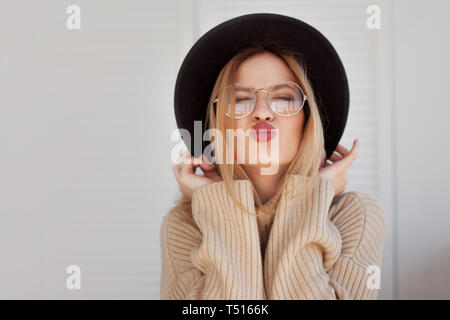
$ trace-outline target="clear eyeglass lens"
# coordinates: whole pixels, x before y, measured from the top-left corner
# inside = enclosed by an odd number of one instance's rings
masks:
[[[247,115],[252,111],[255,100],[254,92],[249,88],[244,87],[237,85],[232,85],[227,88],[226,96],[227,100],[232,102],[228,104],[228,108],[227,112],[230,116],[238,118],[239,117],[243,117]]]
[[[270,93],[271,107],[275,112],[282,115],[287,116],[294,114],[302,107],[304,98],[301,89],[297,86],[293,84],[287,83],[272,88]]]
[[[287,116],[294,114],[302,107],[304,98],[302,91],[299,87],[292,83],[284,83],[273,87],[270,92],[271,109],[280,115]],[[225,94],[227,100],[232,102],[228,104],[227,113],[228,115],[235,118],[244,117],[251,113],[256,102],[256,97],[253,90],[250,88],[243,87],[235,84],[227,87]]]

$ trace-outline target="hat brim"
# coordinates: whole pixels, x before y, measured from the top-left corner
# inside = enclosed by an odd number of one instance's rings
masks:
[[[284,15],[265,13],[257,13],[240,16],[224,22],[210,30],[197,40],[184,59],[178,74],[175,87],[174,100],[175,114],[178,128],[187,129],[194,138],[194,121],[205,121],[208,102],[215,82],[222,68],[236,53],[250,44],[255,43],[263,44],[275,42],[299,54],[306,66],[308,77],[312,84],[323,125],[326,152],[328,159],[337,146],[344,131],[347,120],[349,107],[349,89],[347,76],[342,62],[333,46],[324,35],[310,25],[298,19]],[[202,141],[202,149],[190,151],[196,158],[205,146]]]

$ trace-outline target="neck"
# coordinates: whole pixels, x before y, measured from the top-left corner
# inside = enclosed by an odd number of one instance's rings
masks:
[[[259,167],[255,166],[244,166],[245,171],[249,177],[255,187],[257,193],[263,204],[272,198],[276,193],[281,183],[283,177],[288,167],[287,165],[283,166],[280,166],[278,172],[272,175],[261,175]]]

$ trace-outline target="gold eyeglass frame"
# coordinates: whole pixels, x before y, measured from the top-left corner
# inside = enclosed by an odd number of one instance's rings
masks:
[[[286,117],[290,117],[295,115],[301,111],[307,100],[307,97],[300,85],[292,81],[284,81],[271,86],[268,90],[264,88],[260,88],[256,90],[255,91],[254,88],[250,88],[254,90],[252,99],[255,103],[252,103],[252,107],[248,114],[244,115],[245,116],[234,117],[230,115],[226,112],[224,113],[229,117],[235,119],[241,119],[246,117],[250,115],[253,111],[256,105],[256,99],[256,95],[258,91],[263,91],[267,93],[266,100],[267,104],[268,102],[269,107],[273,113],[279,116]],[[282,84],[292,84],[299,88],[301,93],[303,97],[303,100],[302,104],[299,109],[295,113],[288,115],[284,115],[280,114],[272,109],[272,106],[270,98],[270,94],[273,88]],[[240,84],[241,83],[236,83],[227,86],[228,89],[228,87]],[[215,98],[213,102],[213,104],[217,103],[218,99],[219,98]]]

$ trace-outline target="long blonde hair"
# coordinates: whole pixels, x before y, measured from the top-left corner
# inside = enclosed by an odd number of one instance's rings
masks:
[[[305,188],[307,192],[316,180],[324,147],[324,140],[322,123],[312,86],[307,76],[307,71],[300,55],[278,45],[269,45],[251,44],[237,54],[223,67],[218,76],[214,86],[209,100],[204,130],[214,128],[225,134],[225,109],[228,104],[224,95],[224,90],[227,85],[232,84],[239,65],[250,56],[267,51],[273,53],[283,60],[293,73],[305,94],[307,98],[304,108],[305,118],[302,140],[295,156],[286,171],[281,182],[280,187],[273,198],[278,199],[284,190],[288,188],[288,175],[299,175],[306,178],[306,182],[296,195],[292,189],[287,193],[296,198]],[[243,179],[251,181],[241,164],[234,163],[216,163],[217,172],[222,178],[228,192],[237,206],[244,212],[251,215],[256,215],[248,211],[238,200],[233,191],[233,181]],[[182,195],[175,203],[176,209],[191,212],[191,200]],[[255,201],[258,206],[264,205],[251,182]],[[217,144],[215,151],[225,154],[223,145]],[[217,98],[217,103],[213,102]]]

